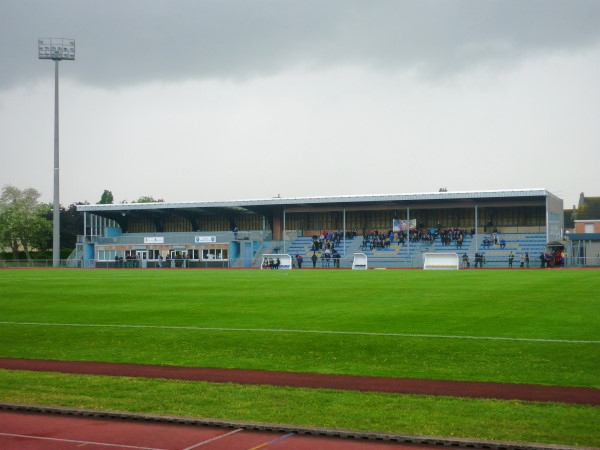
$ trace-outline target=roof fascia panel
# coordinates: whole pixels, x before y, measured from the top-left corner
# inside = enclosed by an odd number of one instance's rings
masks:
[[[545,189],[535,189],[484,191],[439,192],[407,194],[357,195],[325,197],[278,198],[248,200],[189,202],[174,203],[170,202],[94,205],[77,205],[77,210],[81,212],[94,212],[159,210],[170,209],[221,208],[244,208],[266,206],[286,206],[330,204],[374,203],[385,202],[409,202],[430,201],[471,200],[499,198],[544,197],[549,196],[556,197]]]

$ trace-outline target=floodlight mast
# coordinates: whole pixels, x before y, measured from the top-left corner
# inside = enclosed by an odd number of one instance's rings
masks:
[[[38,59],[50,59],[55,61],[55,96],[54,119],[54,188],[53,211],[53,267],[60,267],[60,212],[59,189],[59,65],[59,61],[64,60],[75,60],[75,43],[74,39],[54,38],[38,38]]]

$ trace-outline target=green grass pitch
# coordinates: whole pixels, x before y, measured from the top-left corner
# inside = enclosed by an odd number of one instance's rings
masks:
[[[0,270],[0,357],[101,361],[331,373],[600,387],[600,328],[597,324],[600,310],[600,271],[552,270],[496,270],[442,271],[397,270],[352,271],[148,270]],[[547,434],[493,433],[496,416],[479,430],[459,431],[463,436],[508,439],[512,438],[586,445],[600,442],[600,438],[587,430],[580,432],[588,438],[567,436],[548,420]],[[5,387],[0,393],[5,401],[15,401],[51,385],[47,374],[32,375],[23,394],[8,381],[12,375],[0,371]],[[362,428],[423,434],[430,428],[365,421]],[[476,405],[476,417],[510,403],[460,399],[457,403]],[[564,409],[589,413],[598,418],[597,408],[559,405]],[[262,416],[256,410],[251,419],[268,421],[293,419]],[[69,403],[73,393],[64,393],[63,400],[46,400],[52,404]],[[361,427],[361,421],[334,422],[339,426]],[[62,376],[59,386],[68,386],[75,376]],[[334,420],[329,416],[309,424],[321,426]],[[230,412],[227,419],[249,418],[241,412]],[[377,395],[368,398],[397,399],[411,396]],[[442,399],[428,399],[416,403],[442,405]],[[430,430],[448,434],[459,426]],[[268,398],[281,390],[269,388]],[[389,405],[383,402],[379,408],[389,412]],[[146,408],[155,409],[142,402],[136,409]],[[561,418],[570,422],[591,419]],[[317,391],[310,395],[317,406]],[[182,384],[164,382],[163,387]],[[349,416],[340,409],[337,416]]]

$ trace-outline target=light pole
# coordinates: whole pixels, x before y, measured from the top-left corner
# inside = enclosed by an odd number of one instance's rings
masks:
[[[75,43],[74,39],[54,38],[38,38],[38,59],[50,59],[55,61],[55,97],[54,120],[54,192],[53,215],[53,267],[60,267],[60,213],[59,190],[59,80],[59,61],[64,60],[75,60]]]

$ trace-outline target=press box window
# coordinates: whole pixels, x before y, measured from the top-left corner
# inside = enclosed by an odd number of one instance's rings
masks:
[[[227,260],[228,258],[228,250],[226,249],[203,249],[202,252],[202,259],[205,260]]]
[[[107,261],[114,260],[116,255],[116,250],[98,250],[97,259],[100,261]]]

